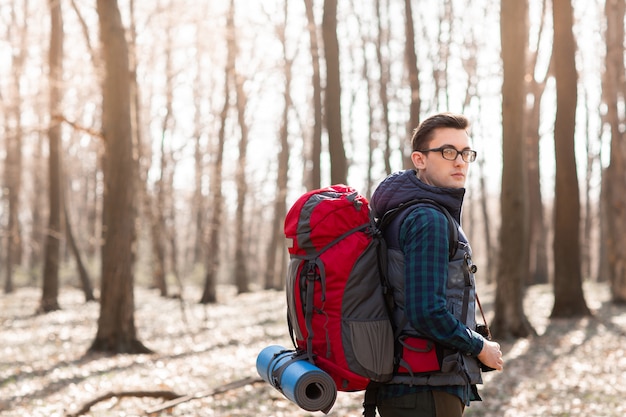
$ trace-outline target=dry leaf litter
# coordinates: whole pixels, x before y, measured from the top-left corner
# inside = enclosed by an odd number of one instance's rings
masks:
[[[185,289],[185,301],[160,297],[156,291],[137,288],[135,295],[135,320],[140,340],[156,353],[144,355],[85,355],[97,331],[99,304],[85,303],[81,292],[72,288],[62,288],[59,299],[62,310],[35,316],[40,296],[38,288],[20,288],[14,294],[0,294],[0,416],[65,417],[77,412],[86,403],[109,392],[166,390],[199,397],[152,415],[213,417],[258,416],[288,417],[297,416],[324,416],[321,412],[312,413],[301,410],[267,383],[256,383],[212,396],[202,395],[227,383],[247,377],[257,377],[255,363],[258,352],[271,343],[291,347],[286,325],[284,292],[262,291],[236,295],[232,287],[220,287],[218,305],[198,305],[199,290]],[[485,384],[479,388],[484,402],[471,404],[465,415],[471,417],[583,416],[588,417],[622,417],[626,415],[626,307],[612,305],[607,287],[602,284],[585,284],[585,297],[595,316],[581,319],[553,320],[548,319],[553,300],[550,286],[532,286],[526,296],[525,309],[539,336],[502,343],[506,364],[505,371],[485,374]],[[114,397],[94,404],[84,416],[145,417],[147,411],[163,403],[165,399],[144,397]],[[329,416],[361,416],[362,393],[340,393]],[[490,311],[493,289],[488,287],[482,296],[485,307]]]

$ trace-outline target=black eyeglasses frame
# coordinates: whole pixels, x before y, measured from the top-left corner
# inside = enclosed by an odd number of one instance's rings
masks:
[[[417,150],[417,152],[425,153],[430,152],[440,152],[443,159],[451,161],[455,161],[460,154],[463,161],[467,163],[474,162],[476,160],[477,152],[471,149],[464,149],[460,151],[454,147],[450,145],[445,145],[445,146],[423,150]],[[446,151],[450,150],[454,150],[456,153],[453,158],[446,157]]]

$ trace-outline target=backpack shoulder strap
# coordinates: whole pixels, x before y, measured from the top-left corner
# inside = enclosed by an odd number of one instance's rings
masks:
[[[449,259],[453,258],[457,252],[459,239],[459,233],[454,219],[446,208],[442,205],[431,199],[414,199],[401,204],[397,207],[388,211],[378,220],[377,227],[378,231],[383,231],[390,225],[392,221],[409,208],[419,205],[428,205],[435,208],[444,214],[448,220],[449,242]]]

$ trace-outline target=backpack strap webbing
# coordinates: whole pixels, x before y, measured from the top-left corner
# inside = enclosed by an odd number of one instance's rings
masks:
[[[377,401],[378,394],[381,383],[372,381],[371,380],[365,391],[364,397],[363,408],[363,413],[362,413],[364,417],[376,417],[376,413]]]
[[[448,250],[449,260],[452,260],[456,254],[459,246],[459,232],[456,221],[445,207],[439,203],[431,199],[423,198],[425,199],[416,199],[410,200],[401,204],[395,208],[388,211],[377,221],[377,231],[383,234],[386,228],[402,213],[412,207],[419,205],[427,205],[432,207],[444,214],[447,220],[449,241]],[[379,269],[389,317],[393,317],[393,306],[394,302],[386,272],[381,267],[379,262]],[[395,323],[392,321],[395,342],[395,356],[399,355],[401,348],[399,342],[400,333],[406,324],[408,320],[405,315],[403,323]],[[375,409],[374,412],[371,416],[375,416]]]
[[[456,222],[447,209],[439,203],[431,199],[416,199],[410,200],[401,204],[397,207],[386,212],[378,222],[378,230],[383,231],[389,226],[394,219],[407,209],[418,204],[429,205],[435,208],[444,214],[448,220],[449,242],[449,259],[452,259],[455,255],[458,249],[459,233],[457,227]]]
[[[320,281],[322,302],[326,300],[326,276],[324,264],[319,257],[333,246],[352,234],[359,232],[366,232],[371,226],[369,222],[357,226],[348,230],[324,246],[319,251],[305,255],[291,255],[291,259],[299,259],[304,263],[301,272],[301,281],[306,284],[305,300],[306,300],[304,315],[305,319],[305,326],[307,331],[306,350],[310,362],[314,363],[313,347],[312,345],[314,334],[312,322],[314,309],[314,290],[316,281]],[[326,334],[327,356],[330,356],[330,338],[327,331]],[[293,326],[288,317],[291,338],[293,343],[297,347],[293,333]]]

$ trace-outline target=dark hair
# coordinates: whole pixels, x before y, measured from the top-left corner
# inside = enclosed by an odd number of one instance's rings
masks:
[[[465,130],[469,127],[469,121],[464,115],[445,112],[433,115],[422,121],[416,129],[414,129],[411,141],[413,151],[427,149],[432,138],[435,129],[440,128],[451,128]]]

